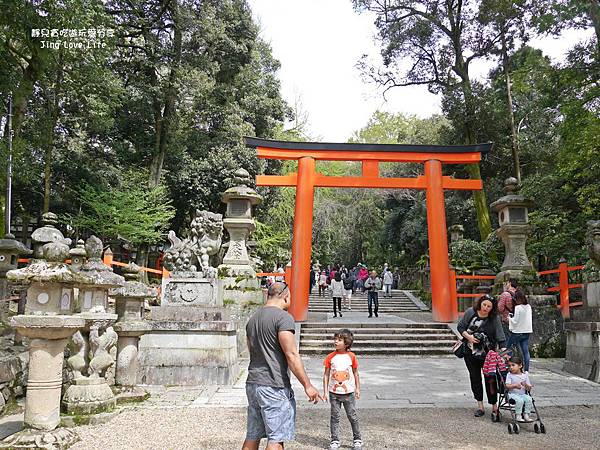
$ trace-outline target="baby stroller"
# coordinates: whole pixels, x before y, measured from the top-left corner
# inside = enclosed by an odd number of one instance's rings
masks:
[[[484,374],[486,378],[486,382],[492,383],[498,394],[498,404],[497,402],[498,413],[492,413],[491,417],[493,422],[501,422],[502,415],[502,411],[509,411],[511,415],[511,420],[508,426],[508,434],[519,434],[522,424],[527,423],[532,423],[535,434],[546,433],[545,426],[542,421],[535,403],[535,399],[531,395],[529,391],[525,392],[532,398],[534,420],[530,422],[517,422],[517,411],[515,411],[515,404],[514,400],[509,398],[505,383],[507,373],[508,369],[504,360],[505,356],[510,355],[511,349],[504,353],[498,353],[494,351],[489,351],[486,360],[487,368],[484,364]]]

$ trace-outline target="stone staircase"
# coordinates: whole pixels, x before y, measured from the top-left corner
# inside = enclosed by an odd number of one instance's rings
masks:
[[[418,312],[422,310],[406,295],[404,291],[398,290],[392,290],[392,298],[384,298],[381,292],[379,294],[379,313],[396,314],[404,312]],[[328,291],[324,297],[319,297],[317,287],[313,287],[313,292],[309,297],[309,312],[333,312],[332,298]],[[352,307],[352,311],[358,311],[367,313],[368,309],[367,294],[356,293],[352,297],[351,303]],[[342,306],[344,312],[347,310]]]
[[[354,334],[354,343],[351,350],[362,356],[371,355],[396,356],[396,355],[415,356],[451,355],[450,350],[457,338],[453,331],[445,324],[437,323],[412,323],[368,322],[373,319],[366,319],[366,323],[344,323],[342,317],[339,321],[324,323],[310,322],[302,323],[300,333],[300,355],[325,355],[333,351],[333,333],[342,328],[349,328]]]

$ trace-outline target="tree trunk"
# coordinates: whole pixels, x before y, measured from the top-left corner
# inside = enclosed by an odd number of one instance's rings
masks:
[[[589,15],[591,20],[594,27],[595,32],[597,40],[596,47],[597,54],[596,59],[598,62],[600,59],[600,4],[599,0],[590,0]]]
[[[179,17],[178,0],[173,0],[171,6],[171,11],[174,29],[173,52],[173,60],[170,71],[168,83],[165,89],[164,98],[164,108],[160,111],[155,111],[155,118],[157,118],[156,128],[155,150],[150,167],[150,175],[149,186],[152,188],[159,185],[165,156],[170,135],[171,126],[174,118],[178,93],[177,84],[179,76],[179,69],[182,52],[182,34]]]
[[[462,80],[461,84],[465,105],[465,144],[469,145],[476,144],[474,129],[474,121],[475,113],[473,101],[472,88],[468,73],[468,68],[463,63],[459,74]],[[478,227],[481,240],[485,241],[492,232],[491,222],[488,205],[486,198],[485,189],[473,191],[473,195],[476,211]],[[481,179],[480,164],[467,164],[466,167],[471,179]]]
[[[502,54],[503,67],[505,75],[507,94],[507,99],[511,130],[511,149],[513,162],[514,174],[520,186],[521,183],[521,174],[519,156],[519,145],[518,143],[514,117],[512,99],[512,91],[510,74],[508,53],[505,36],[504,24],[501,24],[501,32]]]
[[[44,190],[43,213],[49,212],[50,208],[51,178],[51,172],[53,159],[54,133],[58,120],[59,114],[59,98],[61,94],[61,88],[63,75],[62,64],[62,52],[58,59],[56,79],[52,90],[48,90],[47,94],[47,104],[48,122],[46,132],[46,137],[44,157]]]

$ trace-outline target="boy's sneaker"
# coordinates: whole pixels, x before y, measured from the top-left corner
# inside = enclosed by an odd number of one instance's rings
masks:
[[[528,415],[530,414],[524,413],[523,416],[523,421],[526,422],[532,422],[532,420],[530,416]]]
[[[329,449],[332,450],[336,450],[340,449],[340,442],[338,441],[331,441]]]
[[[358,439],[353,441],[353,450],[362,450],[363,448],[362,440],[358,440]]]

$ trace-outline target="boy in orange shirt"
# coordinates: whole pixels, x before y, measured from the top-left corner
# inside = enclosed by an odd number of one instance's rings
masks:
[[[360,383],[357,360],[355,354],[349,351],[353,342],[353,333],[347,329],[342,329],[334,334],[334,341],[335,351],[329,354],[324,361],[325,366],[323,379],[324,395],[325,402],[329,398],[331,406],[331,417],[330,421],[331,433],[330,450],[335,450],[340,448],[339,430],[341,405],[343,405],[353,431],[353,450],[362,450],[362,443],[355,403],[355,400],[360,399]]]

